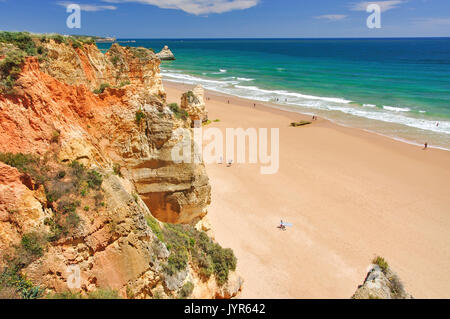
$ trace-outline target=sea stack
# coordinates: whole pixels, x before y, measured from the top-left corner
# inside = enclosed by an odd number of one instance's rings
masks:
[[[201,85],[197,85],[194,89],[183,94],[181,98],[181,102],[180,107],[188,113],[192,121],[192,124],[195,125],[196,121],[204,122],[208,121],[208,112],[207,112],[204,100],[204,89]]]
[[[174,55],[167,45],[166,45],[160,52],[156,54],[160,59],[160,60],[165,61],[170,61],[175,60],[175,56]]]

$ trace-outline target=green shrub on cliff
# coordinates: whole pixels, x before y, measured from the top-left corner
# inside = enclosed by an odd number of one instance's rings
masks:
[[[122,88],[123,87],[131,84],[130,80],[127,80],[123,81],[120,83],[119,88]]]
[[[135,120],[136,124],[140,126],[142,120],[145,119],[146,115],[145,114],[142,110],[138,110],[137,112],[136,110],[135,116]]]
[[[101,174],[94,170],[89,170],[87,173],[87,181],[88,187],[95,190],[99,190],[103,181],[103,178]]]
[[[157,237],[161,242],[164,242],[164,236],[161,228],[158,222],[151,216],[146,216],[146,220],[148,225],[151,229],[152,231]]]
[[[141,47],[127,47],[127,50],[129,50],[133,56],[133,57],[137,58],[142,62],[146,62],[154,57],[153,53],[153,49],[148,49]]]
[[[194,289],[194,284],[191,282],[186,282],[188,283],[184,284],[179,293],[179,298],[184,299],[188,298],[192,293]]]
[[[106,83],[102,83],[99,88],[94,90],[93,93],[96,94],[100,94],[104,92],[106,88],[110,88],[111,86],[110,84]]]
[[[0,298],[11,299],[35,299],[40,298],[43,294],[45,291],[38,286],[34,286],[32,282],[25,277],[25,276],[21,274],[18,268],[10,267],[12,268],[5,268],[0,274]]]
[[[176,118],[186,120],[189,115],[186,111],[180,108],[177,103],[172,103],[168,105],[170,109],[174,114]]]
[[[81,49],[83,46],[83,44],[75,38],[71,38],[71,44],[74,49]]]
[[[120,57],[118,55],[114,55],[112,56],[111,56],[110,60],[113,65],[116,66],[117,66],[120,61]]]
[[[35,156],[30,154],[16,153],[17,154],[11,153],[0,153],[0,162],[2,162],[8,165],[16,168],[21,172],[26,173],[30,172],[32,166],[38,164],[40,159]]]
[[[373,259],[372,263],[377,265],[381,268],[384,273],[386,273],[389,267],[388,263],[387,262],[383,257],[378,256]]]
[[[105,205],[101,205],[103,198],[101,187],[103,180],[103,176],[95,170],[88,170],[81,163],[74,161],[67,166],[63,164],[55,163],[47,164],[46,159],[42,160],[33,155],[27,154],[0,153],[0,161],[10,166],[15,167],[22,173],[28,174],[38,186],[43,184],[48,204],[52,206],[53,216],[45,219],[44,224],[49,227],[49,232],[46,239],[50,241],[55,241],[70,234],[77,228],[81,221],[77,211],[84,207],[88,206],[89,202],[95,202],[96,209]],[[33,246],[33,236],[28,235],[23,238],[23,248],[28,248],[28,251],[38,252],[37,247]],[[28,260],[27,253],[27,249],[23,252],[19,251],[23,258]],[[80,192],[84,192],[85,197],[80,197]]]
[[[36,45],[32,37],[29,33],[25,32],[8,32],[4,31],[0,33],[0,43],[8,43],[12,44],[18,48],[26,53],[26,55],[32,56],[37,54]]]
[[[57,34],[53,35],[50,35],[49,38],[54,40],[56,43],[60,44],[65,43],[63,44],[67,44],[67,38],[61,35]]]
[[[229,272],[236,270],[237,260],[232,250],[223,248],[208,237],[206,233],[196,230],[193,226],[187,225],[179,225],[165,224],[161,234],[156,236],[163,242],[164,242],[170,253],[167,263],[163,266],[163,270],[167,275],[171,276],[185,269],[190,261],[196,267],[200,275],[207,279],[214,275],[219,285],[222,285],[228,281]],[[150,223],[152,231],[156,234],[160,233],[160,228],[155,226],[156,221],[152,218]]]
[[[0,60],[0,93],[5,93],[10,94],[14,93],[13,89],[16,81],[21,73],[22,69],[25,59],[25,52],[15,49],[9,51],[4,59]]]
[[[31,233],[23,235],[21,242],[22,247],[29,253],[34,256],[39,257],[43,256],[43,246],[42,248],[43,242],[42,237],[36,233]]]

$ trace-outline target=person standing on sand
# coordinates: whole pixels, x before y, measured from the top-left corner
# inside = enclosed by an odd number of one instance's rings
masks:
[[[255,109],[256,107],[256,103],[255,102],[253,106],[254,106]]]
[[[424,149],[422,150],[426,150],[428,147],[428,143],[427,141],[424,145]]]

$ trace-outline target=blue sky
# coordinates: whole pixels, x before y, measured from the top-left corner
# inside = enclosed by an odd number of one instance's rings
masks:
[[[55,32],[65,34],[86,34],[124,38],[206,38],[229,37],[233,38],[248,37],[385,37],[450,36],[450,0],[396,0],[374,1],[348,0],[85,0],[69,1],[47,0],[0,0],[0,30],[25,31],[40,33]],[[82,29],[68,29],[66,25],[67,14],[65,6],[69,3],[81,4],[82,10]],[[369,29],[366,25],[366,18],[371,14],[366,12],[367,2],[380,3],[382,10],[382,29]]]

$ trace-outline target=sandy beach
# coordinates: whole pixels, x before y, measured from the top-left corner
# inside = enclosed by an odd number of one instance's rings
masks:
[[[209,126],[220,128],[280,128],[280,169],[275,175],[260,175],[259,164],[234,164],[231,168],[218,164],[206,165],[212,187],[212,202],[208,215],[217,239],[223,246],[232,248],[238,259],[238,269],[246,281],[241,298],[349,298],[363,281],[372,258],[377,255],[385,257],[404,283],[406,290],[416,298],[450,298],[450,152],[434,149],[422,150],[422,148],[358,129],[343,127],[322,119],[307,126],[295,128],[289,127],[290,122],[305,119],[311,120],[308,116],[265,107],[258,101],[256,109],[251,101],[206,92],[210,120],[221,119]],[[187,87],[165,81],[169,102],[179,102],[181,94]],[[280,219],[292,223],[293,227],[284,232],[277,229]]]

